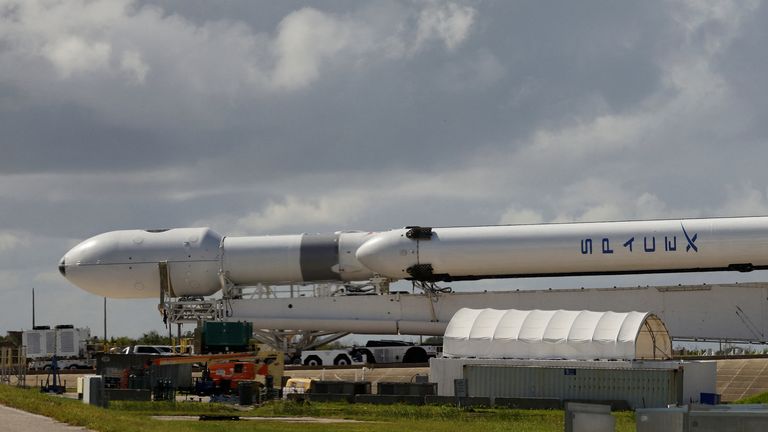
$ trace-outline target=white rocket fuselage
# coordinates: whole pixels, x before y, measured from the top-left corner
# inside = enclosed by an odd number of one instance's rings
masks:
[[[101,296],[122,298],[157,297],[161,286],[160,265],[165,262],[172,296],[203,296],[216,293],[226,280],[235,285],[278,284],[337,281],[361,281],[376,276],[393,280],[408,279],[431,281],[469,280],[489,278],[733,270],[745,271],[768,268],[768,217],[725,218],[550,224],[436,228],[410,227],[382,232],[339,232],[332,234],[241,237],[222,237],[207,228],[114,231],[96,236],[76,246],[63,257],[59,267],[63,275],[75,285]]]

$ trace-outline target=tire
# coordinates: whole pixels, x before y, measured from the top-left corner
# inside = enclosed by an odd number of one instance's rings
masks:
[[[403,358],[403,363],[424,363],[428,362],[428,357],[425,350],[422,348],[410,348],[405,354]]]
[[[311,355],[304,360],[304,365],[307,366],[320,366],[322,365],[322,361],[319,357],[315,355]]]
[[[52,369],[51,366],[52,365],[46,365],[41,369],[44,371],[50,371]]]
[[[350,352],[351,359],[355,362],[373,364],[375,363],[375,358],[371,352],[367,349],[356,349]]]
[[[341,366],[351,365],[351,361],[349,357],[345,354],[339,354],[334,360],[334,365]]]
[[[363,350],[362,353],[367,364],[375,364],[376,362],[375,356],[368,350]]]
[[[66,369],[71,370],[75,370],[79,369],[77,365],[71,365],[66,368]]]

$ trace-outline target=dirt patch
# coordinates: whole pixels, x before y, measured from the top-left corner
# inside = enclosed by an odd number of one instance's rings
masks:
[[[355,420],[343,419],[308,417],[261,417],[243,416],[238,418],[241,421],[272,421],[298,423],[319,423],[323,424],[334,423],[363,423],[365,422]],[[200,421],[200,416],[152,416],[153,419],[165,421]]]

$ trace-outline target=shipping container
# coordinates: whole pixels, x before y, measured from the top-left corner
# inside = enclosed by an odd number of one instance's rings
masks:
[[[46,329],[38,329],[34,330],[24,331],[22,334],[22,343],[27,349],[27,356],[31,359],[51,357],[55,352],[56,342],[56,330]]]
[[[535,398],[566,400],[573,399],[611,400],[626,401],[633,407],[664,407],[668,403],[699,403],[701,393],[716,392],[716,361],[590,361],[568,360],[543,360],[447,358],[430,359],[430,382],[438,383],[438,396],[454,396],[454,385],[457,380],[466,380],[467,396],[514,399]]]
[[[464,375],[467,381],[467,391],[469,397],[542,398],[555,398],[563,400],[604,401],[626,401],[632,407],[661,407],[682,402],[682,369],[619,369],[568,367],[503,366],[466,365]]]

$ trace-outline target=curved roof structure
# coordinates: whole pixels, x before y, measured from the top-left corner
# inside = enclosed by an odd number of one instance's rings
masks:
[[[663,322],[655,315],[645,312],[609,312],[548,310],[517,310],[473,309],[463,308],[456,312],[447,327],[444,338],[443,354],[448,357],[545,359],[579,359],[583,360],[606,359],[634,360],[639,359],[669,359],[672,353],[671,339]]]

